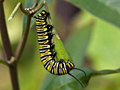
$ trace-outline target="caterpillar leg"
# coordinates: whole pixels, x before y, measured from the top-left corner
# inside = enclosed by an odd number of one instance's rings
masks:
[[[53,51],[52,54],[53,58],[56,56],[57,52],[55,51]]]
[[[54,43],[51,44],[51,49],[55,48],[54,47]]]
[[[53,27],[53,25],[47,25],[48,29],[50,29],[50,31]]]

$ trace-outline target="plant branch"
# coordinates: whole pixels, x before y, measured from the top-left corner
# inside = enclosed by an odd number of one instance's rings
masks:
[[[37,0],[35,0],[35,1],[32,7],[33,9],[38,5]]]
[[[9,39],[6,25],[5,20],[3,6],[3,2],[2,4],[3,0],[0,0],[0,23],[1,35],[3,44],[7,58],[7,61],[10,61],[12,56],[13,56],[11,46]],[[13,90],[19,90],[18,80],[17,75],[17,68],[15,64],[14,65],[10,64],[9,63],[9,67],[11,79]]]
[[[43,3],[41,5],[34,9],[34,13],[35,13],[41,9],[45,4],[47,2],[43,1]]]
[[[0,0],[0,3],[3,3],[4,1],[5,0]]]
[[[18,10],[20,8],[23,13],[27,15],[31,14],[28,12],[30,11],[24,10],[24,9],[21,2],[18,2],[18,3],[12,12],[8,20],[9,21],[12,19]]]
[[[13,90],[19,90],[18,78],[17,71],[17,64],[13,64],[15,65],[9,65],[9,68],[11,80],[12,84]]]
[[[7,60],[10,60],[11,58],[11,56],[13,56],[10,42],[8,35],[7,29],[5,21],[4,12],[3,7],[3,3],[0,2],[0,23],[1,35],[3,44],[7,58]]]
[[[22,38],[17,47],[15,54],[15,60],[16,58],[15,62],[16,60],[17,62],[20,57],[22,53],[25,46],[27,40],[28,34],[30,28],[31,16],[29,16],[31,15],[27,16],[27,22],[25,32]]]
[[[53,23],[50,15],[49,14],[48,18],[50,25],[53,25]],[[44,1],[46,11],[49,12],[49,10],[46,2]]]
[[[0,63],[4,64],[4,65],[8,66],[8,63],[4,62],[6,61],[2,59],[0,59]]]

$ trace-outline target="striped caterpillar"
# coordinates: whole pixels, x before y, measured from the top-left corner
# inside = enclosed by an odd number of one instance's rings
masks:
[[[64,61],[64,59],[60,59],[59,61],[55,61],[54,57],[56,56],[57,52],[58,51],[53,51],[54,45],[54,43],[52,41],[53,34],[52,31],[53,25],[49,25],[47,22],[47,18],[50,14],[50,13],[44,10],[36,16],[33,17],[36,18],[36,27],[38,40],[39,46],[40,55],[41,61],[45,69],[51,73],[55,75],[61,75],[68,74],[77,80],[82,86],[83,88],[83,86],[78,79],[71,74],[69,73],[72,69],[76,69],[81,71],[84,72],[85,76],[87,74],[82,70],[77,68],[73,68],[75,67],[74,63],[68,60],[69,61]]]

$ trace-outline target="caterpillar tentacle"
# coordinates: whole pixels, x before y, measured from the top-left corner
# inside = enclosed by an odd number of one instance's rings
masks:
[[[74,76],[71,74],[69,73],[67,74],[71,76],[78,81],[81,85],[83,87],[82,83]]]

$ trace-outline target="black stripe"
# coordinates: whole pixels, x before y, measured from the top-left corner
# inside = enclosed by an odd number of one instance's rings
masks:
[[[52,59],[49,60],[48,60],[44,63],[44,67],[47,69],[50,64],[49,64]]]
[[[62,68],[63,74],[65,74],[63,70],[63,69],[64,67],[65,68],[63,64],[63,61],[62,63]],[[64,70],[65,70],[66,69],[64,69]]]
[[[52,57],[51,55],[43,55],[45,56],[41,56],[41,58],[47,57],[51,56]]]
[[[54,66],[56,62],[53,58],[54,62],[52,66],[51,69],[50,73],[51,72],[53,75],[54,73],[54,67],[53,66]],[[53,72],[52,73],[52,71],[53,71]]]
[[[59,70],[59,61],[58,64],[57,71],[58,73],[56,74],[60,75]]]

